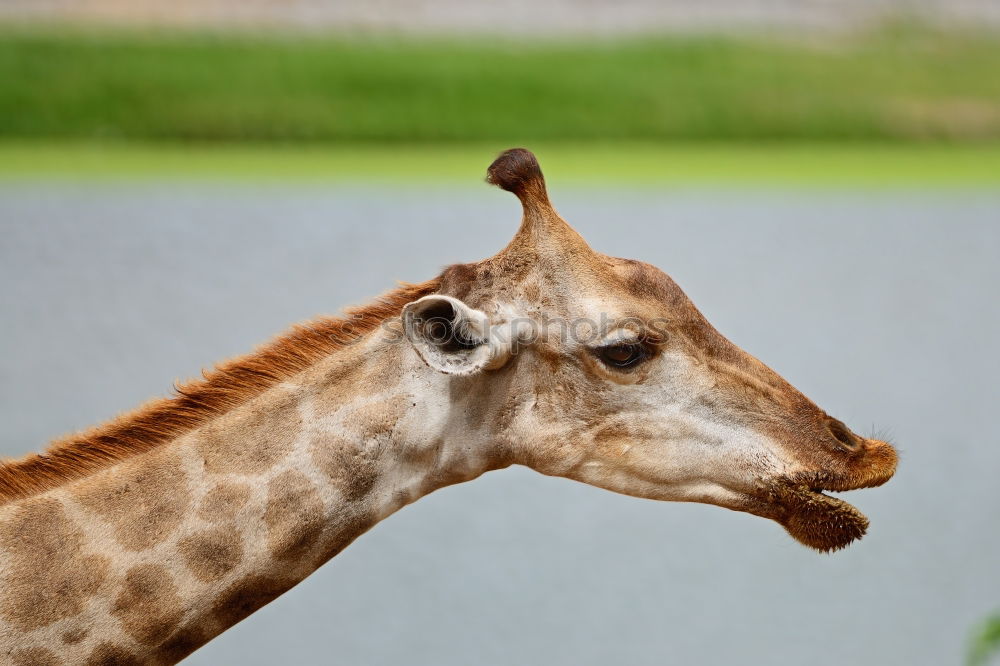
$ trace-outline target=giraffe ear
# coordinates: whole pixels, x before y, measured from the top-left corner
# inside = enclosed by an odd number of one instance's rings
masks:
[[[494,369],[503,364],[510,355],[511,344],[506,344],[491,330],[489,318],[484,312],[470,307],[457,298],[441,295],[430,295],[408,304],[403,309],[402,318],[405,335],[423,360],[431,367],[446,374],[469,375],[485,369]]]

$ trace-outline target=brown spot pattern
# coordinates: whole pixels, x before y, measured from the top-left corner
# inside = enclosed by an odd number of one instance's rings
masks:
[[[267,507],[263,518],[268,530],[268,546],[274,558],[281,561],[298,560],[312,548],[323,528],[323,505],[319,494],[314,484],[299,471],[287,471],[272,480],[269,486]]]
[[[313,462],[318,468],[337,488],[347,501],[358,501],[370,492],[378,477],[378,466],[374,456],[375,448],[369,449],[355,445],[343,438],[333,434],[324,434],[314,438],[310,446]]]
[[[314,462],[339,490],[347,501],[357,501],[365,497],[373,487],[379,475],[378,460],[379,454],[385,442],[376,441],[390,436],[399,420],[414,403],[410,395],[398,395],[384,400],[373,401],[350,411],[343,419],[344,427],[357,434],[358,440],[351,441],[327,432],[316,435],[310,445],[311,454]]]
[[[394,395],[384,400],[377,400],[353,410],[344,418],[345,427],[353,432],[357,432],[363,439],[371,439],[390,434],[398,421],[412,405],[413,401],[410,395]]]
[[[123,647],[114,645],[110,643],[104,642],[97,646],[85,662],[84,666],[142,666],[143,662],[132,653]]]
[[[210,474],[257,474],[267,471],[289,453],[296,437],[302,428],[302,420],[293,397],[286,395],[271,403],[248,406],[241,414],[234,414],[233,418],[209,424],[198,440],[206,471]]]
[[[244,483],[221,483],[208,491],[202,500],[198,510],[199,517],[213,523],[225,523],[234,520],[239,511],[245,506],[251,495],[251,487]]]
[[[212,618],[223,627],[230,627],[248,616],[285,592],[293,586],[294,582],[259,576],[251,575],[234,583],[219,596],[214,604]]]
[[[125,632],[138,642],[147,645],[155,645],[163,641],[178,625],[183,614],[183,607],[181,598],[167,568],[160,565],[143,564],[135,566],[127,572],[110,612],[119,619]]]
[[[354,354],[345,354],[338,357],[320,380],[322,386],[316,393],[315,407],[320,415],[332,414],[342,407],[348,401],[372,396],[390,387],[396,386],[402,378],[403,365],[381,358],[370,358]]]
[[[124,548],[133,551],[146,550],[167,538],[180,524],[190,501],[186,480],[179,458],[169,451],[156,451],[142,457],[130,460],[115,468],[114,472],[97,475],[87,483],[79,498],[82,504],[112,524],[115,537]]]
[[[172,664],[180,661],[213,637],[207,629],[199,624],[190,624],[182,627],[178,630],[159,647],[158,651],[159,663]]]
[[[375,513],[367,510],[363,510],[359,512],[338,520],[339,524],[349,524],[349,528],[329,532],[324,536],[321,549],[312,566],[318,567],[341,552],[357,538],[376,524],[378,519]]]
[[[37,647],[36,648],[24,649],[15,651],[11,656],[14,666],[58,666],[63,662],[50,650],[45,648]]]
[[[233,569],[242,560],[243,554],[242,540],[238,531],[230,527],[218,527],[200,531],[186,537],[179,542],[179,549],[187,566],[199,581],[208,582],[217,580]]]
[[[61,635],[62,642],[68,645],[73,645],[80,642],[85,639],[89,632],[89,629],[85,627],[74,627],[63,632],[62,637]]]
[[[19,630],[29,631],[78,614],[83,610],[89,598],[95,594],[107,575],[108,561],[106,557],[85,553],[83,533],[67,519],[61,504],[52,499],[38,499],[25,502],[9,518],[0,524],[0,547],[9,555],[9,568],[0,588],[0,615]]]

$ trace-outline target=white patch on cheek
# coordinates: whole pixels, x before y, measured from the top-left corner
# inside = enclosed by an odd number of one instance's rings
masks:
[[[732,502],[743,491],[751,489],[758,479],[772,477],[786,468],[778,447],[768,436],[740,422],[735,416],[728,420],[726,411],[712,409],[698,397],[714,389],[714,381],[702,364],[684,354],[667,351],[656,360],[648,381],[622,389],[630,392],[622,401],[629,411],[612,415],[591,431],[599,437],[602,428],[613,422],[621,425],[625,442],[610,449],[601,447],[598,440],[590,447],[584,446],[586,462],[578,463],[573,473],[574,478],[619,492],[653,498],[718,503]]]

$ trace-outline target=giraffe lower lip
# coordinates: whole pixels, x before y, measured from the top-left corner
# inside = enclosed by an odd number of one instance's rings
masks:
[[[766,504],[758,514],[774,520],[783,526],[790,535],[802,544],[821,552],[832,552],[843,548],[864,536],[868,526],[868,520],[860,511],[848,502],[829,494],[830,489],[782,481],[776,481],[766,485],[761,498]]]
[[[793,493],[785,505],[790,509],[784,521],[780,521],[793,538],[806,545],[822,552],[829,552],[841,549],[864,536],[868,526],[868,520],[858,509],[849,503],[822,490],[809,488],[800,493]]]

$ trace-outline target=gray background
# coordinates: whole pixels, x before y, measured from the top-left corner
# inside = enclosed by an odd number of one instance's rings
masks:
[[[642,501],[513,468],[438,492],[386,520],[300,586],[192,656],[190,664],[816,664],[946,664],[960,661],[970,625],[1000,604],[997,400],[1000,265],[1000,194],[979,192],[584,191],[553,187],[559,209],[601,251],[650,261],[669,271],[719,329],[858,431],[886,430],[903,452],[899,475],[884,488],[850,494],[872,520],[871,535],[845,552],[823,557],[796,545],[772,522],[711,507]],[[246,351],[291,322],[366,300],[399,280],[425,280],[446,263],[482,258],[498,250],[515,231],[519,210],[513,198],[484,186],[425,191],[367,188],[9,185],[0,187],[0,419],[0,453],[18,454],[39,448],[56,435],[109,418],[222,358]]]

